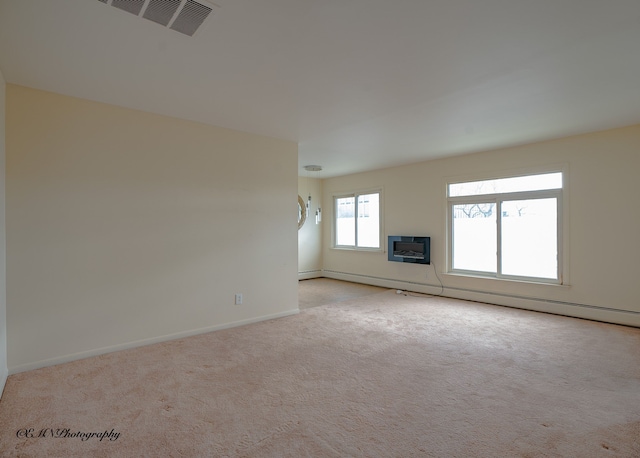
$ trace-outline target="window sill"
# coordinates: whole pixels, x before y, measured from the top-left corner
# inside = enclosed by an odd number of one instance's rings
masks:
[[[359,248],[334,246],[329,249],[333,250],[340,251],[361,252],[378,253],[382,253],[385,251],[381,248]]]

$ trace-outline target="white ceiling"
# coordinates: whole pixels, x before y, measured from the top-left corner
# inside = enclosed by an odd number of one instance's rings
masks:
[[[640,0],[217,0],[215,12],[192,38],[94,0],[0,0],[0,69],[7,82],[78,97],[298,142],[300,166],[319,163],[325,170],[312,176],[327,177],[560,137],[573,134],[640,123]]]

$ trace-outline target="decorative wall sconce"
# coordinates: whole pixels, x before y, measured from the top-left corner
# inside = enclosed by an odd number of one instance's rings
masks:
[[[322,167],[318,165],[306,165],[304,167],[305,171],[310,172],[318,172],[322,171]],[[319,205],[315,213],[315,221],[317,225],[322,221],[321,208]],[[306,205],[307,210],[307,214],[310,212],[312,200],[310,192],[309,194]]]

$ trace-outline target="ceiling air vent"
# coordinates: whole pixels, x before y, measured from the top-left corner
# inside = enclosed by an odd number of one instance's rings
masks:
[[[193,36],[206,19],[213,11],[214,4],[207,4],[193,0],[97,0],[103,3],[109,4],[119,9],[144,18],[189,36]]]
[[[173,23],[170,27],[172,29],[190,36],[192,36],[212,11],[212,8],[206,6],[191,0],[187,0],[184,6]]]
[[[112,0],[112,6],[118,8],[136,15],[139,15],[145,2],[144,0]]]
[[[143,16],[145,18],[162,25],[167,26],[180,6],[181,0],[151,0],[148,5]]]

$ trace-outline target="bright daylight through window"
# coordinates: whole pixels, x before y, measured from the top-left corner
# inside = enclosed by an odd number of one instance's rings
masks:
[[[448,184],[449,231],[449,271],[495,277],[561,283],[561,220],[562,172],[541,174],[461,183]]]
[[[335,247],[358,249],[380,249],[380,191],[364,194],[351,194],[334,197],[335,231]]]

